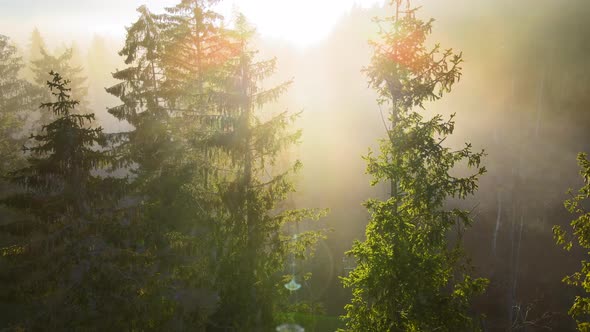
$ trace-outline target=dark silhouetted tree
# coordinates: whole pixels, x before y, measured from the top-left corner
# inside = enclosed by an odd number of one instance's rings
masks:
[[[79,101],[78,105],[75,110],[80,114],[90,113],[87,99],[88,91],[86,84],[87,79],[83,74],[83,69],[80,65],[75,65],[72,59],[74,55],[74,48],[67,48],[59,56],[55,56],[47,52],[46,48],[40,48],[40,58],[32,61],[32,68],[34,75],[34,83],[40,87],[44,86],[46,82],[52,80],[52,76],[48,74],[53,71],[58,72],[62,75],[69,78],[70,82],[71,97],[75,100]],[[50,113],[42,113],[39,121],[41,126],[45,125],[53,120]],[[47,98],[52,97],[48,93]]]
[[[15,192],[18,188],[3,178],[11,171],[23,166],[25,159],[21,152],[21,148],[28,134],[26,123],[27,116],[38,106],[41,93],[31,84],[18,77],[24,68],[21,58],[17,56],[17,50],[8,37],[0,35],[0,154],[2,158],[0,165],[0,199]],[[7,247],[19,242],[22,238],[21,234],[12,230],[22,215],[16,211],[0,205],[0,248]],[[19,315],[21,308],[11,298],[12,291],[6,286],[0,290],[0,311],[4,312],[0,319],[0,326],[7,326],[7,321],[12,320]],[[10,274],[5,265],[0,270],[0,283],[8,285],[7,279],[10,279]],[[0,255],[0,263],[3,259]]]
[[[27,216],[4,229],[19,236],[19,241],[1,249],[3,263],[3,283],[10,291],[6,296],[17,306],[21,305],[19,326],[35,330],[121,329],[121,323],[130,324],[130,316],[120,317],[138,303],[128,304],[138,297],[140,285],[130,282],[136,276],[128,272],[138,259],[125,248],[121,248],[122,234],[129,238],[122,230],[114,211],[123,180],[97,176],[97,171],[112,166],[113,159],[107,149],[109,141],[100,128],[90,128],[94,114],[76,114],[77,101],[70,99],[68,84],[60,75],[52,72],[53,79],[47,82],[55,101],[42,104],[41,111],[50,112],[55,120],[43,127],[40,133],[32,136],[26,146],[27,165],[10,173],[9,180],[21,189],[1,200],[2,204],[22,211]]]

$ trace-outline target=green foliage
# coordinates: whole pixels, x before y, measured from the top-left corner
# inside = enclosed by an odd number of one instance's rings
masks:
[[[88,103],[86,99],[88,94],[88,89],[85,83],[87,78],[82,75],[83,67],[75,65],[72,59],[74,55],[74,48],[67,48],[63,53],[58,56],[48,53],[44,47],[40,47],[40,57],[31,61],[32,65],[32,70],[34,75],[33,82],[39,87],[44,87],[47,81],[51,81],[53,77],[47,73],[53,72],[57,72],[64,77],[68,77],[69,81],[69,86],[71,97],[79,103],[74,111],[80,114],[89,113]],[[39,125],[43,126],[54,120],[53,115],[48,112],[40,114]],[[51,98],[51,94],[46,94],[42,97],[46,99]]]
[[[102,128],[91,129],[86,126],[94,120],[94,114],[74,114],[73,112],[79,101],[71,100],[69,93],[70,89],[65,86],[69,81],[64,82],[59,74],[52,72],[53,80],[46,82],[57,101],[42,104],[41,108],[51,113],[57,119],[42,128],[42,133],[35,135],[31,135],[32,144],[23,149],[30,154],[27,166],[11,173],[11,180],[25,188],[29,191],[22,200],[15,196],[10,201],[22,208],[27,208],[44,220],[50,220],[68,214],[82,215],[91,201],[90,195],[96,199],[96,194],[91,192],[92,187],[100,180],[95,176],[91,175],[91,171],[104,166],[108,161],[104,152],[95,150],[94,145],[105,147],[108,139],[102,134]],[[40,195],[44,198],[31,199]],[[31,209],[34,205],[39,208]]]
[[[395,16],[377,22],[388,25],[381,31],[381,41],[373,42],[374,54],[370,66],[365,69],[371,86],[379,92],[379,105],[388,105],[391,127],[387,130],[388,138],[380,141],[379,155],[369,151],[367,158],[367,172],[373,176],[373,185],[383,182],[391,182],[391,197],[384,201],[373,199],[365,203],[371,214],[364,242],[356,241],[349,253],[357,259],[357,267],[343,280],[345,286],[353,289],[353,301],[346,306],[347,314],[344,318],[350,331],[471,331],[479,329],[470,314],[470,298],[484,290],[488,280],[471,278],[461,247],[461,234],[472,224],[468,211],[444,208],[449,197],[462,199],[477,190],[477,180],[486,170],[481,165],[482,152],[473,152],[470,143],[460,150],[453,150],[443,145],[444,140],[454,132],[454,115],[447,121],[440,114],[426,120],[414,107],[424,107],[424,102],[438,100],[460,77],[461,56],[449,50],[441,52],[438,45],[429,51],[423,44],[431,30],[432,20],[425,22],[417,19],[413,8],[402,9],[402,1],[392,1],[396,8]],[[452,176],[456,167],[464,164],[477,170],[472,175],[465,177]],[[452,230],[457,232],[456,245],[449,242]]]
[[[224,54],[231,55],[206,85],[220,98],[216,100],[222,111],[214,115],[217,121],[203,122],[208,131],[200,135],[200,144],[211,156],[205,165],[208,169],[208,182],[204,183],[205,188],[210,188],[223,199],[218,202],[207,201],[214,204],[212,236],[215,240],[216,260],[216,287],[220,293],[220,308],[212,318],[211,325],[215,327],[230,327],[237,330],[272,329],[275,323],[275,314],[286,294],[283,287],[284,279],[281,272],[290,253],[301,254],[317,240],[318,233],[309,233],[298,236],[296,242],[282,232],[287,224],[319,217],[316,210],[286,210],[280,205],[294,189],[290,175],[301,167],[299,161],[282,171],[276,161],[289,145],[296,143],[300,136],[299,131],[288,133],[288,127],[296,117],[285,112],[273,112],[267,115],[268,109],[261,106],[275,101],[291,82],[266,90],[260,89],[260,82],[275,71],[276,60],[256,61],[256,52],[248,46],[253,33],[243,16],[238,16],[236,30],[227,36],[228,41],[222,44],[233,49]]]
[[[555,239],[558,245],[562,245],[568,252],[573,247],[574,243],[585,249],[590,249],[590,213],[585,209],[584,204],[590,197],[590,162],[585,153],[578,154],[578,163],[581,169],[580,174],[584,181],[584,186],[575,194],[569,191],[571,198],[565,201],[564,204],[567,210],[577,218],[570,222],[573,231],[569,240],[568,233],[559,226],[554,226],[553,230]],[[568,313],[576,320],[579,331],[590,331],[590,298],[586,295],[577,295]],[[583,261],[581,263],[581,270],[563,279],[564,283],[582,288],[586,294],[590,292],[590,263]]]
[[[335,331],[339,328],[344,327],[343,321],[336,316],[327,316],[323,314],[319,311],[315,310],[316,314],[302,313],[302,311],[287,313],[281,315],[281,322],[287,322],[292,324],[296,324],[301,326],[307,331],[313,332],[314,331],[320,332],[323,331]]]
[[[144,5],[138,8],[141,17],[132,25],[128,28],[125,46],[118,54],[125,57],[125,63],[132,66],[118,71],[113,74],[114,78],[123,81],[107,89],[107,92],[121,99],[124,104],[110,109],[109,112],[120,120],[125,120],[136,127],[140,126],[142,118],[139,114],[146,110],[144,117],[158,111],[158,106],[159,76],[160,69],[158,65],[161,43],[159,39],[160,33],[160,26],[155,22],[156,18]]]
[[[23,317],[16,318],[20,326],[34,329],[68,330],[86,328],[100,330],[127,321],[120,316],[124,312],[122,303],[133,300],[133,289],[128,281],[116,273],[142,258],[114,245],[120,240],[121,228],[112,214],[105,212],[117,199],[122,180],[96,176],[96,171],[110,165],[112,158],[105,150],[108,146],[108,140],[100,128],[89,128],[94,118],[93,114],[74,114],[78,102],[70,99],[70,89],[60,75],[52,72],[53,79],[47,82],[55,101],[42,104],[41,110],[52,114],[55,120],[42,128],[42,133],[32,135],[25,149],[28,164],[10,173],[9,180],[21,189],[2,200],[1,204],[22,210],[24,217],[16,222],[6,225],[3,230],[17,236],[17,240],[10,246],[1,248],[1,261],[4,265],[1,277],[3,284],[9,285],[10,291],[2,295],[4,301],[10,301],[22,308]],[[111,320],[103,319],[109,315]]]
[[[26,138],[25,123],[28,111],[32,110],[38,106],[39,92],[36,88],[18,76],[24,67],[21,58],[17,56],[17,48],[11,44],[9,37],[0,35],[0,153],[2,157],[0,164],[0,199],[15,192],[16,188],[4,178],[9,172],[23,166],[25,159],[21,152],[21,148]],[[0,248],[12,246],[19,241],[20,235],[10,231],[22,214],[4,206],[0,206]],[[0,321],[0,325],[4,325],[7,319],[12,319],[19,311],[20,307],[10,299],[10,287],[3,287],[0,291],[0,306],[9,310]],[[4,275],[7,269],[2,258],[0,256],[0,280]],[[3,285],[9,284],[2,280]],[[10,314],[11,310],[15,314]]]
[[[126,56],[128,68],[115,72],[113,77],[122,81],[106,90],[124,103],[109,110],[111,114],[134,125],[134,130],[123,134],[119,152],[134,175],[128,194],[135,203],[129,208],[137,211],[138,229],[146,235],[143,244],[153,255],[157,271],[153,276],[154,286],[147,291],[161,294],[166,303],[171,303],[169,320],[186,328],[245,330],[274,328],[274,314],[287,294],[282,285],[285,258],[293,252],[301,256],[317,237],[316,233],[305,234],[294,241],[283,233],[286,224],[319,217],[317,212],[305,210],[287,211],[281,204],[294,189],[290,175],[301,166],[298,161],[282,170],[276,161],[288,146],[298,141],[300,132],[287,132],[296,116],[286,112],[260,113],[263,105],[275,101],[288,86],[289,82],[269,90],[260,90],[260,82],[275,71],[276,60],[255,62],[255,54],[248,45],[253,33],[242,16],[238,18],[237,30],[224,28],[222,17],[211,9],[216,1],[184,0],[162,14],[154,14],[145,7],[139,7],[140,18],[129,28],[125,46],[119,54]],[[208,303],[195,303],[205,292]],[[165,292],[170,286],[178,292]]]
[[[139,233],[145,235],[142,240],[142,247],[151,252],[156,270],[151,274],[152,286],[146,289],[147,293],[162,300],[149,303],[148,307],[154,310],[168,302],[168,315],[155,323],[154,328],[170,326],[202,330],[211,314],[216,311],[219,301],[219,293],[215,287],[217,266],[215,260],[216,253],[212,236],[214,219],[209,216],[217,214],[220,199],[210,187],[205,191],[201,164],[210,156],[202,153],[202,149],[194,144],[195,139],[186,134],[190,128],[202,128],[194,117],[185,117],[183,112],[184,102],[193,92],[189,89],[184,90],[185,82],[197,80],[206,81],[206,77],[194,70],[194,61],[184,62],[189,56],[182,49],[191,49],[190,41],[185,34],[194,11],[167,9],[176,15],[156,15],[143,6],[138,9],[141,17],[128,28],[125,46],[119,54],[126,57],[125,61],[130,67],[113,73],[113,77],[122,81],[106,90],[124,103],[109,110],[112,115],[133,125],[135,130],[122,134],[122,144],[118,150],[123,162],[134,175],[133,181],[127,191],[133,202],[129,209],[136,212],[134,218],[138,221],[134,226]],[[196,108],[191,108],[192,115],[201,111]],[[187,75],[176,75],[176,71],[181,71]],[[200,58],[204,55],[189,54]]]
[[[39,97],[39,92],[32,85],[18,77],[19,73],[24,67],[21,58],[17,56],[17,48],[11,44],[8,37],[0,35],[0,153],[3,157],[0,163],[0,174],[4,174],[9,170],[13,169],[22,158],[20,158],[20,147],[23,141],[24,134],[23,129],[27,110],[31,110]]]

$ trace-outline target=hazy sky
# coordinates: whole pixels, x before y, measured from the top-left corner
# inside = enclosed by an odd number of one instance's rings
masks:
[[[51,44],[75,41],[83,43],[95,33],[120,38],[124,36],[124,27],[130,24],[136,17],[135,9],[145,3],[152,11],[159,12],[162,8],[176,4],[178,0],[20,0],[0,0],[0,33],[8,35],[21,44],[27,43],[32,29],[37,26]],[[385,0],[227,0],[222,2],[221,10],[226,16],[230,16],[233,8],[238,8],[256,25],[261,35],[274,38],[285,39],[300,47],[305,47],[317,42],[327,35],[340,16],[344,14],[354,5],[368,7],[382,2]]]

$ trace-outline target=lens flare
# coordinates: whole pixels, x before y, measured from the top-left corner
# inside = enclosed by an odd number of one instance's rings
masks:
[[[295,279],[295,277],[293,277],[290,282],[287,283],[283,286],[287,289],[292,292],[295,291],[299,290],[302,287],[301,284],[297,283]]]

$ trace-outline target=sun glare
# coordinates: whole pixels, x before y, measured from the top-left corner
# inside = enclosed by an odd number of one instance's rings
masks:
[[[246,15],[262,37],[283,40],[299,48],[303,49],[318,43],[328,36],[340,18],[348,13],[353,6],[369,7],[382,3],[387,0],[222,0],[219,5],[219,10],[227,19],[231,19],[236,11]],[[22,18],[19,13],[25,12],[25,6],[13,2],[9,8],[11,15],[0,15],[0,30],[25,43],[29,37],[28,33],[35,27],[43,31],[49,40],[61,40],[66,33],[70,38],[81,42],[86,34],[93,33],[120,38],[124,38],[125,28],[137,15],[135,9],[139,6],[145,4],[154,12],[162,12],[164,8],[176,5],[177,0],[125,0],[122,4],[116,0],[103,0],[103,5],[87,0],[89,4],[87,8],[80,4],[66,8],[59,15],[67,15],[68,20],[57,22],[51,18],[56,8],[48,5],[34,7],[37,14]],[[82,10],[92,10],[96,15],[89,15]],[[116,3],[118,7],[118,11],[110,10]]]
[[[319,42],[328,36],[340,17],[348,12],[354,5],[367,7],[384,2],[377,0],[235,0],[223,2],[223,11],[228,15],[237,10],[245,14],[250,21],[254,23],[259,33],[263,36],[286,41],[300,48],[305,48]]]

